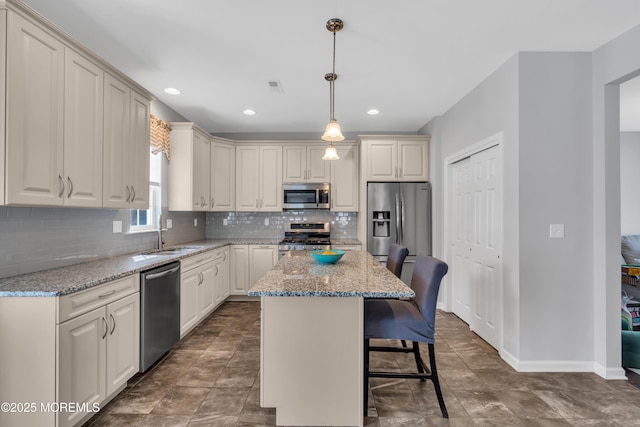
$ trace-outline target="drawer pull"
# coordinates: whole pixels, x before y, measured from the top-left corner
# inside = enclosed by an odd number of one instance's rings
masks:
[[[114,294],[117,291],[115,290],[111,290],[111,291],[104,294],[97,296],[100,298],[104,298]]]

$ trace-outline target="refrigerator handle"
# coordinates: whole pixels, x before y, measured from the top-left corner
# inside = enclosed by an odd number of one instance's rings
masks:
[[[396,222],[395,220],[396,234],[396,243],[400,244],[400,233],[401,229],[400,218],[400,202],[399,195],[400,194],[396,193],[395,198],[395,216]]]
[[[400,193],[400,209],[401,213],[400,218],[400,244],[404,244],[404,232],[405,216],[404,197],[403,193]]]

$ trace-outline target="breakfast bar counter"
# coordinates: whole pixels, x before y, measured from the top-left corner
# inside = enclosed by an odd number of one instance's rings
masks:
[[[304,251],[292,251],[280,259],[277,265],[257,282],[248,293],[249,296],[260,296],[262,304],[261,327],[261,406],[276,408],[276,425],[321,425],[362,426],[363,386],[363,298],[401,298],[414,296],[413,291],[382,265],[366,251],[347,251],[336,264],[319,264]]]

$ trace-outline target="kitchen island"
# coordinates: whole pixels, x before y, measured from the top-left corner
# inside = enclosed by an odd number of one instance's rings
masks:
[[[260,296],[262,304],[261,329],[261,406],[276,408],[276,424],[281,425],[323,425],[362,426],[363,385],[363,298],[402,298],[415,296],[413,291],[365,251],[349,251],[335,264],[319,264],[303,251],[294,251],[289,253],[249,291],[248,296]]]

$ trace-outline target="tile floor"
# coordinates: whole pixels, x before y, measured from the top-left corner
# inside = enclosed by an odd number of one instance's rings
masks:
[[[496,351],[469,330],[466,324],[451,314],[439,312],[437,316],[436,356],[444,395],[450,417],[447,421],[441,417],[432,384],[411,380],[371,379],[369,416],[364,419],[364,426],[501,426],[510,425],[533,426],[640,426],[640,389],[633,386],[633,381],[606,381],[592,373],[517,373],[501,360]],[[261,408],[259,402],[259,377],[260,305],[255,302],[227,302],[184,339],[147,373],[134,377],[125,390],[84,425],[93,427],[110,426],[275,426],[275,410]],[[378,367],[412,366],[412,355],[378,353],[372,356],[371,365]]]

